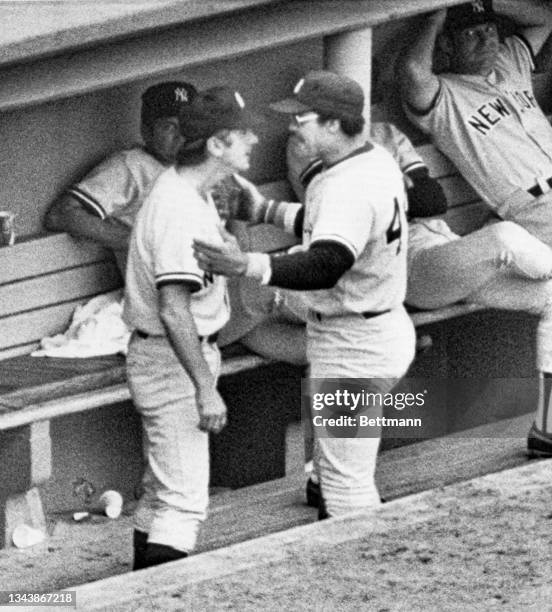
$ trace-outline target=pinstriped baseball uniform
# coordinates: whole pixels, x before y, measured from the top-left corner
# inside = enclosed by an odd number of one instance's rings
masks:
[[[89,212],[98,216],[103,220],[109,217],[115,218],[132,228],[137,215],[147,194],[153,183],[166,167],[142,147],[137,146],[131,149],[118,152],[105,159],[81,180],[68,189],[67,193],[77,199],[82,206]],[[124,273],[126,258],[126,251],[115,251],[121,271]]]
[[[133,333],[127,359],[128,380],[133,400],[143,420],[147,466],[143,481],[144,492],[135,515],[136,530],[149,534],[148,542],[157,543],[185,552],[194,548],[200,523],[205,519],[208,502],[209,463],[208,434],[199,430],[195,385],[178,359],[168,339],[159,315],[158,288],[165,283],[187,283],[192,289],[190,309],[199,335],[206,337],[218,331],[228,321],[229,313],[225,279],[220,276],[209,277],[199,269],[192,253],[192,238],[200,236],[213,242],[221,239],[218,229],[220,219],[211,198],[204,199],[173,167],[159,177],[138,213],[131,240],[127,273],[124,318],[129,327],[148,334],[147,339]],[[215,379],[220,371],[220,354],[216,345],[204,338],[201,344],[204,357]]]
[[[406,284],[406,250],[407,230],[405,214],[406,200],[402,173],[390,155],[381,146],[368,144],[364,148],[317,175],[307,188],[303,234],[303,247],[324,239],[340,243],[354,255],[355,263],[342,275],[333,288],[307,292],[303,294],[312,311],[321,316],[309,316],[307,324],[307,354],[314,393],[318,384],[328,378],[361,378],[369,391],[388,392],[406,371],[414,355],[415,334],[411,321],[403,307]],[[374,477],[379,438],[350,439],[322,437],[315,429],[315,461],[328,514],[333,516],[379,504],[380,500]],[[378,314],[366,316],[366,312]]]
[[[387,152],[379,146],[367,144],[362,151],[326,170],[314,178],[308,187],[303,230],[303,245],[306,249],[314,242],[329,240],[340,243],[350,251],[356,260],[352,268],[343,274],[332,289],[305,292],[305,299],[312,309],[327,315],[336,315],[374,311],[380,312],[397,307],[402,307],[406,284],[406,198],[402,176],[396,164]]]

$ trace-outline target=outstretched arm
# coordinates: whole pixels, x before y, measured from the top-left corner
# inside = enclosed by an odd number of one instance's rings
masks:
[[[51,205],[44,219],[44,226],[51,231],[64,231],[75,237],[90,239],[104,246],[115,249],[124,249],[128,248],[131,229],[123,223],[113,218],[102,219],[96,215],[89,212],[71,195],[65,194]]]
[[[332,288],[339,279],[354,263],[354,255],[342,244],[331,241],[319,241],[311,245],[308,250],[291,254],[284,254],[271,257],[265,253],[243,253],[234,237],[221,227],[220,231],[224,242],[215,244],[199,239],[193,241],[194,255],[200,268],[206,272],[231,276],[246,276],[277,287],[296,290],[311,290]]]
[[[427,15],[422,22],[420,32],[415,41],[404,50],[399,59],[399,67],[401,84],[403,95],[409,105],[419,112],[427,111],[432,105],[439,90],[439,80],[433,71],[433,55],[437,37],[443,26],[446,16],[446,8]]]
[[[536,0],[494,0],[493,7],[496,12],[509,18],[519,26],[519,32],[530,44],[534,54],[538,53],[552,31],[552,7],[550,1]]]

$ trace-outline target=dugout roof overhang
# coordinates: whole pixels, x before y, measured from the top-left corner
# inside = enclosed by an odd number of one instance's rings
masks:
[[[265,48],[288,44],[301,40],[369,27],[391,20],[459,3],[459,0],[135,0],[58,0],[0,1],[0,80],[0,110],[9,110],[117,85],[150,76],[160,76],[183,67],[236,56]]]

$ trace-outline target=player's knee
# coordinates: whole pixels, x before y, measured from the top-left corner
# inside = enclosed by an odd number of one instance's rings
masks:
[[[503,221],[490,226],[491,233],[499,246],[505,249],[511,249],[521,242],[519,241],[524,238],[526,231],[520,226],[514,222],[510,221]]]

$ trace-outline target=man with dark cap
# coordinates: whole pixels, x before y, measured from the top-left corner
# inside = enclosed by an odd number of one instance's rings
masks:
[[[80,181],[69,188],[53,204],[45,216],[45,227],[52,231],[65,231],[76,237],[89,239],[114,250],[120,270],[124,275],[129,240],[131,230],[146,193],[160,173],[174,163],[177,150],[183,141],[179,128],[178,114],[181,107],[189,103],[195,94],[195,86],[183,81],[161,82],[148,88],[142,96],[141,127],[143,145],[115,153],[103,161]]]
[[[552,30],[552,7],[543,2],[503,0],[480,0],[436,12],[427,17],[415,43],[408,47],[402,57],[401,75],[406,112],[413,123],[429,134],[436,145],[451,159],[498,218],[517,223],[551,248],[552,240],[552,128],[535,100],[531,79],[535,55],[541,48]],[[539,376],[540,388],[537,416],[528,437],[528,450],[533,454],[552,456],[552,400],[550,380],[552,372],[542,371]],[[499,14],[510,18],[519,25],[519,32],[501,42],[498,23]],[[449,60],[449,72],[437,75],[433,69],[434,49],[437,41]]]
[[[307,331],[307,352],[314,398],[330,383],[340,380],[336,393],[342,393],[341,384],[361,384],[367,398],[389,392],[407,369],[414,355],[415,330],[403,306],[406,287],[406,196],[401,171],[389,153],[377,145],[365,142],[363,117],[364,95],[361,86],[352,79],[326,71],[312,71],[297,83],[292,97],[270,106],[275,110],[290,115],[290,139],[296,139],[322,161],[325,169],[314,177],[307,188],[305,205],[265,200],[257,196],[259,219],[279,226],[302,237],[302,249],[294,253],[272,256],[261,253],[243,253],[229,234],[217,242],[198,234],[194,243],[197,259],[202,270],[227,275],[253,278],[266,285],[301,291],[308,306]],[[315,455],[322,496],[319,512],[320,519],[376,506],[381,503],[374,479],[381,427],[375,426],[361,431],[355,427],[337,432],[324,425],[324,420],[314,417]],[[363,406],[377,415],[382,407],[377,405]]]
[[[127,358],[127,377],[134,404],[142,417],[147,465],[143,480],[144,492],[136,510],[134,541],[135,553],[134,570],[187,556],[194,548],[199,527],[205,518],[208,504],[209,461],[208,434],[219,432],[226,424],[226,407],[216,388],[220,365],[220,353],[216,343],[218,332],[229,319],[229,309],[225,278],[199,268],[193,256],[192,239],[199,235],[210,241],[222,241],[219,232],[222,223],[212,198],[213,187],[234,173],[248,171],[251,152],[258,139],[252,130],[254,119],[237,91],[218,87],[197,94],[190,104],[180,109],[180,129],[184,142],[177,155],[176,165],[162,173],[154,184],[137,216],[131,238],[127,271],[124,319],[133,332]]]
[[[490,207],[500,218],[517,222],[548,245],[552,247],[552,128],[535,100],[531,80],[534,56],[540,49],[552,30],[552,10],[542,2],[495,0],[496,9],[520,25],[519,33],[500,42],[497,15],[490,0],[480,0],[436,12],[426,17],[416,41],[406,49],[402,56],[401,77],[406,112],[412,121],[431,136],[436,145],[449,157]],[[433,69],[433,57],[436,40],[449,59],[449,72],[436,75]]]

